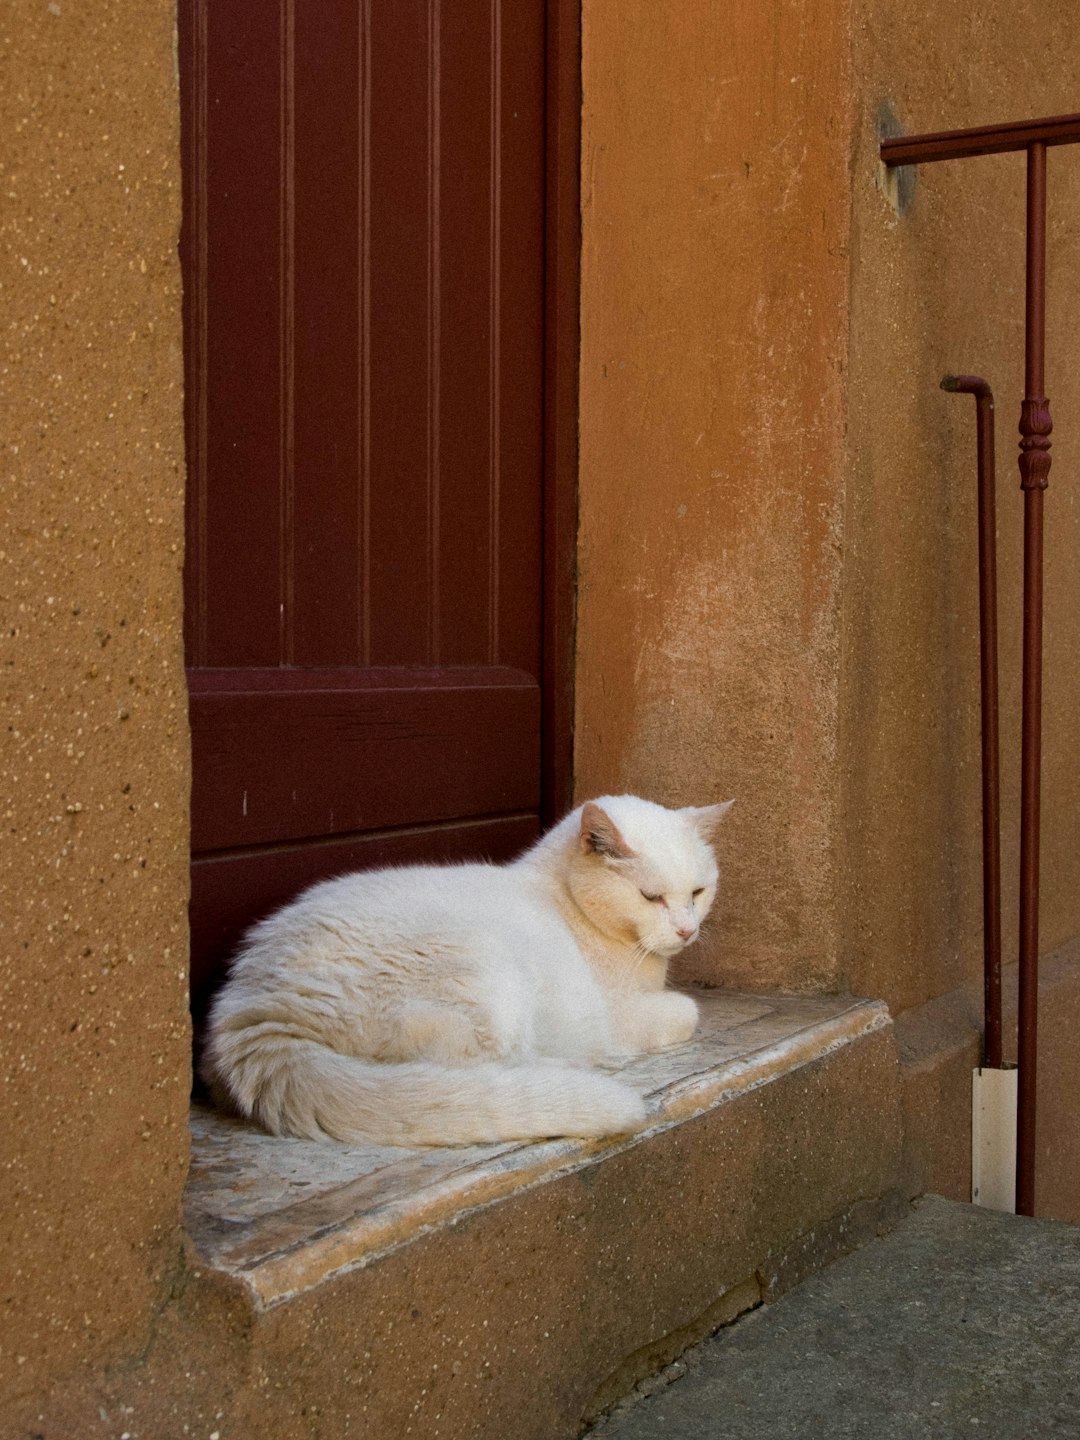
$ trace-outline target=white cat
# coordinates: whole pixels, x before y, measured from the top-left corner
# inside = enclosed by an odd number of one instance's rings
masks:
[[[687,1041],[696,1026],[697,1008],[691,997],[664,989],[668,959],[694,940],[716,894],[717,864],[708,840],[731,803],[672,811],[633,795],[586,802],[510,865],[422,866],[356,873],[317,884],[251,929],[210,1015],[202,1072],[215,1095],[275,1134],[373,1144],[434,1145],[625,1133],[639,1125],[646,1112],[637,1092],[589,1066]]]

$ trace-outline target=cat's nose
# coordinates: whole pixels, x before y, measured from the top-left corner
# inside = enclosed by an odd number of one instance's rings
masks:
[[[680,939],[687,940],[693,937],[696,933],[696,926],[676,926],[676,934]]]

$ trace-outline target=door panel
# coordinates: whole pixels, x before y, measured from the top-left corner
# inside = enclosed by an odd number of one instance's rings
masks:
[[[193,850],[202,852],[316,836],[325,837],[401,824],[404,813],[409,824],[480,814],[490,815],[534,809],[539,789],[539,750],[519,742],[539,734],[538,692],[533,676],[503,667],[420,670],[401,669],[192,671],[189,682],[193,740]]]
[[[341,862],[511,853],[539,832],[544,482],[546,13],[543,0],[325,0],[313,7],[291,0],[181,0],[180,19],[185,214],[183,238],[189,477],[186,635],[193,738],[193,993],[212,985],[242,925]]]

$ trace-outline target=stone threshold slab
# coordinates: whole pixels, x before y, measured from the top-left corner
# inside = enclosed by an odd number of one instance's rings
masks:
[[[202,1106],[193,1106],[191,1163],[185,1199],[186,1229],[201,1263],[245,1282],[259,1310],[280,1304],[331,1277],[365,1265],[408,1242],[515,1193],[647,1143],[650,1136],[735,1099],[892,1023],[884,1003],[833,996],[754,995],[712,990],[693,992],[701,1007],[701,1025],[691,1042],[611,1069],[646,1097],[648,1121],[635,1135],[604,1141],[561,1140],[442,1148],[360,1147],[273,1137]]]

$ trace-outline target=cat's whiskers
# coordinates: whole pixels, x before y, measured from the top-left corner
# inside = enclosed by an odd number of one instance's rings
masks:
[[[646,960],[653,957],[653,952],[640,936],[635,942],[632,951],[633,962],[631,968],[631,975],[635,976]]]

